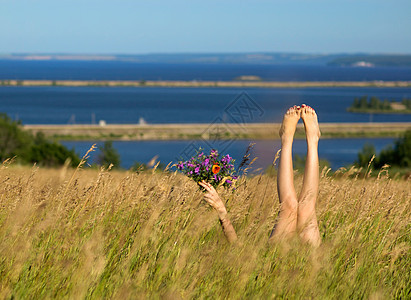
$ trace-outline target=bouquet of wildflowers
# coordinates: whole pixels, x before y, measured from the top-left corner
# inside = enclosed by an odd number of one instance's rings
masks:
[[[177,168],[196,182],[205,181],[210,183],[215,188],[220,184],[226,188],[231,187],[237,178],[234,174],[235,171],[234,166],[234,160],[228,154],[220,158],[220,156],[217,150],[211,150],[210,154],[206,155],[200,149],[195,156],[186,161],[177,163]]]

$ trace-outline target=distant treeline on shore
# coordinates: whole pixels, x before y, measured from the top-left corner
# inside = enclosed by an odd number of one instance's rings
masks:
[[[411,81],[292,81],[288,82],[274,81],[243,80],[233,81],[199,81],[195,80],[189,81],[174,80],[170,81],[162,80],[157,81],[147,80],[130,81],[120,80],[0,80],[0,86],[59,86],[78,87],[82,86],[101,87],[214,87],[249,88],[253,87],[264,88],[299,88],[322,87],[411,87]]]
[[[343,66],[396,66],[407,67],[411,66],[411,55],[407,54],[369,54],[365,53],[355,54],[322,54],[288,53],[257,52],[252,52],[248,53],[178,53],[172,54],[168,53],[129,55],[111,55],[91,54],[87,55],[65,54],[42,54],[36,53],[6,54],[0,55],[0,60],[28,60],[45,61],[49,60],[72,61],[116,61],[146,63],[183,64],[253,64],[276,65],[320,65]]]
[[[120,157],[117,151],[113,146],[112,141],[117,139],[124,140],[138,139],[143,140],[176,140],[181,139],[226,140],[243,139],[252,135],[256,140],[265,138],[271,139],[279,137],[271,135],[267,136],[267,132],[277,132],[281,124],[247,124],[246,128],[239,124],[233,124],[230,130],[232,134],[227,131],[223,132],[210,130],[209,125],[203,124],[134,125],[98,126],[53,125],[49,126],[41,125],[22,126],[20,122],[12,120],[5,114],[0,114],[0,160],[4,163],[16,160],[20,164],[37,164],[41,166],[54,167],[66,164],[75,167],[81,164],[81,160],[74,150],[69,150],[59,142],[65,138],[69,140],[76,140],[76,138],[86,138],[90,140],[105,140],[97,159],[99,165],[120,167]],[[387,164],[410,168],[411,162],[411,130],[407,124],[386,123],[382,124],[336,124],[322,123],[321,128],[323,136],[333,137],[333,134],[364,134],[372,132],[389,133],[393,130],[398,138],[393,148],[387,148],[376,159],[374,163],[379,167]],[[369,162],[371,156],[375,154],[375,150],[367,145],[359,155],[359,164],[363,165]],[[303,137],[304,130],[302,124],[297,126],[296,137]],[[137,170],[142,170],[148,167],[137,162],[133,168]],[[95,150],[94,145],[90,151]]]
[[[359,98],[355,98],[351,106],[346,110],[350,112],[367,113],[407,113],[407,114],[411,113],[411,99],[404,98],[401,102],[396,101],[387,99],[381,100],[377,97],[373,96],[369,98],[369,100],[367,96],[363,96]]]

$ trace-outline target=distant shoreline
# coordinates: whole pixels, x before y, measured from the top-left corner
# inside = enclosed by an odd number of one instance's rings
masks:
[[[376,114],[411,114],[411,110],[386,110],[368,109],[360,109],[350,108],[346,111],[353,113],[357,113]]]
[[[147,125],[129,124],[112,124],[103,126],[95,125],[24,125],[24,129],[28,130],[35,134],[42,131],[46,137],[58,140],[74,141],[85,140],[108,140],[131,141],[156,140],[241,140],[247,139],[264,140],[271,140],[280,139],[278,134],[281,124],[279,123],[259,123],[237,124],[233,123],[209,124],[151,124]],[[408,129],[411,129],[411,122],[406,123],[321,123],[320,127],[322,134],[322,138],[383,137],[398,137]],[[302,124],[298,124],[296,134],[296,138],[305,138],[304,128]]]
[[[296,81],[287,82],[275,81],[191,81],[171,81],[161,80],[157,81],[147,80],[132,81],[98,80],[0,80],[0,86],[51,86],[76,87],[177,87],[186,87],[201,88],[201,87],[216,88],[296,88],[339,87],[373,87],[406,88],[411,87],[411,81],[306,81],[302,82]]]
[[[332,66],[377,67],[381,66],[398,67],[411,67],[411,54],[372,54],[366,53],[358,54],[336,53],[332,54],[316,53],[264,52],[247,52],[203,53],[199,53],[163,53],[129,54],[90,54],[56,53],[0,53],[0,60],[17,61],[110,61],[134,63],[189,64],[216,64],[245,65],[252,64],[278,66],[281,65],[309,65]]]

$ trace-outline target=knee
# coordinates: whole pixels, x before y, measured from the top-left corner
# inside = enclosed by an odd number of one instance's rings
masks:
[[[300,228],[299,235],[302,241],[309,244],[314,247],[318,247],[321,243],[321,239],[318,228],[317,226],[306,226],[305,228],[301,229]]]
[[[288,197],[281,202],[281,210],[285,211],[296,212],[297,212],[298,208],[298,201],[296,197],[289,196],[291,197]]]

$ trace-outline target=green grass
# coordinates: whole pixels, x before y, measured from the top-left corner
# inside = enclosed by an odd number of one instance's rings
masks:
[[[169,172],[144,172],[139,174],[119,171],[28,168],[10,165],[0,168],[0,297],[7,299],[55,298],[62,299],[84,298],[89,299],[112,298],[121,299],[152,298],[232,298],[281,299],[304,298],[333,299],[381,299],[392,298],[403,299],[410,297],[411,267],[410,179],[390,179],[384,171],[378,177],[365,177],[353,169],[329,176],[325,169],[321,178],[317,208],[322,244],[318,249],[313,249],[296,239],[280,244],[270,243],[268,239],[279,208],[275,176],[259,175],[240,179],[236,192],[220,190],[240,240],[232,246],[226,242],[216,215],[202,200],[202,194],[194,183],[180,174]],[[301,188],[302,178],[296,175],[296,189]]]

